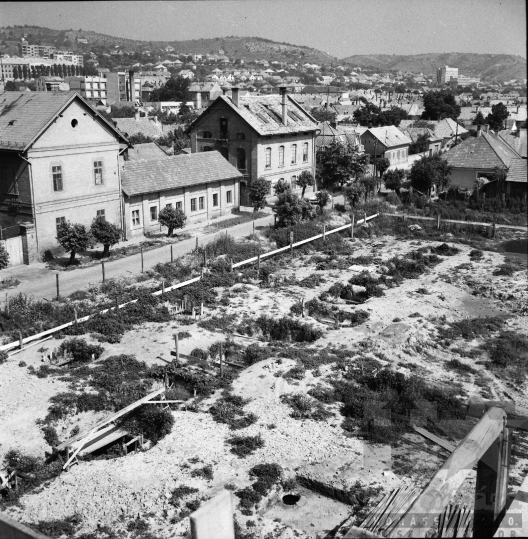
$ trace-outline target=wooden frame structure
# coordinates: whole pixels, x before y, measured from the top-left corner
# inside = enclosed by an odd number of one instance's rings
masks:
[[[518,532],[528,530],[528,477],[524,482],[516,498],[516,505],[505,513],[513,430],[528,431],[528,410],[507,402],[486,400],[470,400],[467,406],[466,417],[480,418],[478,422],[464,439],[454,448],[443,446],[448,450],[452,450],[451,454],[422,491],[398,513],[396,520],[382,533],[384,537],[425,537],[428,531],[436,525],[440,519],[446,519],[445,511],[452,498],[473,468],[477,469],[473,521],[473,537],[492,538],[501,531],[506,535],[515,536],[526,535]],[[352,526],[344,537],[347,539],[365,537],[382,537],[362,527]],[[523,513],[521,519],[515,511],[515,506]],[[378,506],[368,518],[382,510]],[[463,519],[468,519],[468,511],[464,511]]]

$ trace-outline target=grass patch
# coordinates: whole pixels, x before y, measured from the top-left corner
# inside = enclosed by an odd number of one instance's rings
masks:
[[[480,347],[487,352],[490,359],[489,367],[499,375],[516,383],[521,384],[525,382],[528,371],[528,337],[516,333],[511,331],[502,331],[499,335],[491,339]]]
[[[472,340],[479,337],[501,330],[506,320],[506,317],[487,317],[483,318],[466,319],[451,323],[446,327],[440,327],[438,331],[440,339],[447,341],[452,341],[456,339]]]
[[[281,402],[287,404],[292,408],[291,417],[298,419],[303,419],[324,420],[333,415],[325,409],[321,402],[303,393],[297,393],[295,394],[291,394],[281,395]]]
[[[230,451],[234,454],[241,458],[244,458],[252,454],[265,445],[264,441],[260,434],[255,436],[245,436],[237,435],[232,437],[227,440],[227,442],[231,447]]]
[[[226,424],[233,430],[245,428],[255,423],[259,418],[253,413],[245,414],[243,407],[250,401],[247,399],[243,399],[242,397],[225,392],[223,397],[216,402],[209,410],[211,414],[216,422]]]
[[[465,374],[473,374],[478,371],[471,366],[464,363],[457,359],[451,359],[445,363],[445,367],[450,370],[460,373]]]

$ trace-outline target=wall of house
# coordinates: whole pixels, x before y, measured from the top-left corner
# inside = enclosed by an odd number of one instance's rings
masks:
[[[42,255],[46,249],[55,250],[58,246],[56,235],[56,219],[60,218],[89,226],[99,210],[104,210],[106,219],[121,226],[121,200],[120,177],[118,162],[119,143],[114,134],[99,121],[94,119],[80,104],[74,102],[63,113],[45,132],[27,153],[31,164],[31,171],[36,231],[39,251]],[[52,166],[61,166],[63,190],[54,191],[52,171]],[[101,161],[103,165],[103,180],[101,185],[95,184],[94,161]]]
[[[0,225],[4,227],[11,226],[25,221],[32,220],[33,215],[30,176],[30,167],[26,161],[19,156],[17,152],[0,151]]]
[[[450,177],[450,186],[454,186],[460,188],[472,190],[474,187],[475,181],[477,178],[477,172],[488,173],[493,173],[493,169],[485,169],[465,168],[459,168],[457,167],[452,170]]]
[[[378,141],[377,146],[375,137],[369,135],[366,133],[360,137],[366,153],[367,153],[373,158],[375,156],[388,158],[392,165],[399,164],[404,164],[408,162],[408,144],[395,146],[389,148],[385,146]]]
[[[158,219],[151,220],[151,209],[155,207],[157,216],[161,210],[171,203],[175,208],[177,203],[181,203],[181,209],[187,216],[186,224],[210,220],[232,212],[240,206],[239,196],[240,198],[239,180],[233,179],[179,188],[158,193],[151,193],[125,198],[125,215],[127,236],[131,237],[141,235],[145,233],[167,232],[167,228],[160,225]],[[139,224],[133,224],[133,211],[139,211]],[[214,194],[218,195],[218,206],[213,205]],[[201,210],[199,202],[200,197],[204,197],[204,206]],[[192,199],[196,199],[195,211],[192,211]],[[228,190],[231,192],[231,202],[227,201]]]

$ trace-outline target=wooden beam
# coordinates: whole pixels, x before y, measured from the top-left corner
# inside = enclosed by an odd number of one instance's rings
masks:
[[[413,425],[413,429],[419,434],[433,442],[443,448],[450,452],[452,452],[455,450],[456,446],[440,438],[429,432],[425,429]]]
[[[82,432],[60,444],[56,448],[57,451],[61,451],[75,443],[92,434],[99,429],[114,421],[129,412],[133,410],[141,405],[146,403],[155,397],[165,392],[165,388],[161,388],[138,400],[121,410],[97,423],[92,429]]]
[[[484,455],[490,446],[503,431],[506,414],[501,408],[492,408],[487,411],[479,422],[459,444],[443,465],[437,472],[405,514],[401,523],[392,530],[388,537],[424,537],[433,524],[434,519],[439,516],[452,497],[461,485],[473,467]]]
[[[495,533],[494,537],[528,537],[528,474],[519,489],[512,503],[506,512]]]
[[[507,415],[507,421],[506,425],[508,428],[525,431],[528,431],[528,409],[521,407],[510,401],[497,401],[480,399],[474,398],[469,401],[466,408],[466,416],[468,417],[481,418],[489,408],[495,407],[503,409]]]

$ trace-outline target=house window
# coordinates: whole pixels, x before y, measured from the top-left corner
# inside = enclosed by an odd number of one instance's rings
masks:
[[[226,201],[228,204],[232,203],[232,191],[230,190],[229,189],[226,193]]]
[[[156,206],[151,206],[150,209],[150,221],[153,222],[157,222],[158,218],[158,207]]]
[[[244,141],[245,139],[245,133],[236,133],[236,139],[240,141]]]
[[[284,146],[280,146],[279,149],[279,167],[284,167]]]
[[[265,151],[265,168],[271,168],[271,149],[269,146]]]
[[[204,208],[204,197],[202,196],[203,197],[199,197],[199,210],[203,210]]]
[[[227,140],[228,136],[228,122],[227,118],[221,118],[220,121],[220,138],[224,140]]]
[[[102,161],[94,161],[94,174],[95,184],[100,186],[103,182],[103,170]]]
[[[303,162],[307,162],[308,160],[308,143],[306,142],[307,143],[303,143]]]
[[[56,225],[57,237],[59,234],[59,229],[61,225],[66,223],[66,221],[65,217],[60,217],[56,218]]]
[[[182,210],[182,202],[180,201],[181,202],[176,202],[175,207],[176,205],[176,209]]]
[[[166,209],[172,208],[172,203],[169,203],[165,205]]]
[[[237,168],[240,170],[245,170],[246,168],[246,152],[244,148],[237,148]]]
[[[212,151],[212,147],[210,146],[203,146],[202,150],[203,152],[207,152]]]
[[[97,218],[101,218],[105,219],[105,210],[103,209],[99,210],[97,210],[96,215]]]
[[[209,139],[212,138],[212,133],[209,131],[204,131],[203,134],[203,138]]]
[[[196,211],[196,198],[192,198],[191,201],[191,210],[192,212]]]
[[[296,164],[297,156],[297,146],[296,144],[292,144],[291,149],[291,164]]]
[[[63,189],[63,184],[62,167],[60,166],[53,166],[52,169],[53,187],[54,191],[62,191]]]
[[[217,207],[218,205],[218,194],[213,194],[213,207]]]
[[[139,209],[137,210],[132,210],[132,225],[135,226],[139,226],[140,224],[140,214]]]

